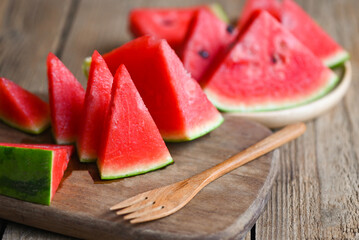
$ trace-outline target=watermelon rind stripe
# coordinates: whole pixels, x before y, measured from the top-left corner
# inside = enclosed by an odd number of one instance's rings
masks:
[[[142,174],[162,168],[168,165],[173,163],[173,160],[171,156],[167,156],[164,162],[162,161],[157,162],[152,164],[140,167],[138,166],[134,167],[134,169],[126,169],[120,172],[112,173],[108,173],[106,174],[102,172],[100,173],[102,181],[103,180],[108,180],[122,178],[139,175]],[[98,169],[101,169],[100,165]]]
[[[339,50],[341,51],[337,52],[329,57],[328,57],[323,60],[324,64],[328,67],[333,68],[340,66],[346,62],[350,57],[349,53],[344,50]]]
[[[39,134],[46,130],[46,129],[50,127],[50,119],[45,123],[38,125],[40,126],[35,127],[32,129],[28,128],[24,128],[24,127],[14,123],[10,120],[9,120],[2,118],[1,117],[1,121],[10,126],[11,127],[15,128],[21,131],[31,134]]]
[[[51,185],[53,158],[54,156],[53,151],[42,149],[33,149],[18,147],[1,146],[0,149],[0,194],[25,201],[46,205],[50,205],[51,199]]]
[[[306,104],[310,102],[314,101],[322,97],[328,93],[337,85],[339,81],[339,77],[333,72],[330,73],[328,84],[324,87],[323,87],[318,91],[314,93],[310,97],[306,97],[304,100],[292,102],[285,102],[281,104],[275,104],[259,105],[253,106],[239,105],[230,105],[224,104],[219,100],[217,100],[221,97],[207,88],[203,90],[207,95],[208,99],[222,112],[259,112],[272,111],[286,109],[295,107]]]
[[[193,129],[189,130],[184,134],[178,135],[180,134],[173,134],[161,133],[162,136],[165,142],[178,142],[191,141],[203,136],[207,134],[217,128],[223,123],[224,119],[221,114],[218,114],[215,119],[211,121],[207,121],[206,124],[202,124]]]

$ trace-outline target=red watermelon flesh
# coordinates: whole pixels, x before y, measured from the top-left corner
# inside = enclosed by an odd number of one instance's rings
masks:
[[[234,40],[237,34],[236,30],[206,10],[199,9],[196,13],[189,28],[183,47],[180,52],[180,57],[184,66],[191,74],[193,78],[200,82],[205,74],[210,70],[211,65],[215,64],[215,60],[220,59],[222,54],[227,51],[228,47]]]
[[[139,8],[131,11],[130,16],[130,28],[135,37],[139,37],[145,35],[152,35],[161,38],[166,39],[172,48],[176,49],[181,46],[186,34],[187,30],[196,8],[170,9],[144,8]]]
[[[240,30],[247,28],[250,24],[261,11],[266,11],[270,13],[271,15],[279,20],[280,18],[280,2],[277,0],[247,0],[244,6],[241,14],[239,19],[238,26]]]
[[[104,127],[101,140],[101,146],[99,150],[98,165],[102,179],[110,179],[119,178],[136,175],[161,168],[173,162],[171,157],[157,127],[142,100],[124,65],[121,65],[118,69],[114,78],[112,90],[112,96],[107,116],[104,123]]]
[[[191,21],[196,11],[200,9],[209,13],[224,21],[228,22],[228,18],[219,4],[210,4],[210,5],[187,7],[189,8],[138,8],[131,11],[129,18],[131,32],[137,37],[148,35],[154,36],[160,39],[166,39],[171,47],[177,51],[182,46]]]
[[[128,70],[142,98],[161,133],[162,137],[168,141],[180,141],[191,140],[207,133],[220,125],[223,120],[222,116],[208,100],[198,84],[186,71],[178,57],[165,40],[159,40],[150,36],[145,36],[134,40],[104,55],[104,58],[113,74],[121,64],[124,64]]]
[[[283,0],[282,7],[281,21],[284,27],[290,31],[295,37],[305,45],[317,56],[323,61],[326,66],[330,67],[334,67],[344,62],[349,58],[349,54],[328,35],[311,17],[292,0]]]
[[[82,86],[74,76],[58,58],[53,54],[49,52],[47,60],[47,67],[49,95],[51,114],[52,128],[54,137],[57,143],[62,144],[68,144],[76,141],[77,134],[77,130],[79,126],[79,121],[85,96],[85,92]]]
[[[49,204],[56,192],[58,188],[63,177],[64,173],[67,168],[68,164],[74,149],[74,147],[70,145],[39,144],[0,143],[0,146],[4,146],[16,148],[27,149],[32,149],[47,150],[53,152],[52,159],[48,159],[44,158],[42,163],[38,165],[34,163],[33,169],[30,164],[25,164],[18,163],[19,172],[23,170],[29,175],[34,174],[38,174],[43,171],[39,171],[36,167],[42,166],[46,166],[48,163],[51,170],[50,177],[49,181],[51,182],[50,187],[49,196],[45,196],[43,195],[39,196],[39,203]],[[31,160],[32,156],[29,152],[27,158]],[[22,179],[23,180],[22,185],[26,185],[26,180]],[[20,196],[13,196],[21,199],[21,193]],[[46,178],[46,176],[39,176],[43,178]],[[29,182],[28,187],[32,187]],[[43,191],[43,189],[38,189],[39,191]],[[40,187],[38,183],[36,187]],[[16,176],[16,173],[13,174]]]
[[[22,88],[13,82],[5,78],[0,78],[0,119],[9,125],[16,128],[29,133],[38,134],[44,131],[50,124],[50,112],[49,105],[38,97],[30,92]]]
[[[103,123],[111,97],[111,90],[113,79],[113,77],[101,55],[96,51],[93,52],[92,58],[85,98],[84,106],[82,111],[81,124],[77,141],[77,148],[79,156],[81,162],[92,162],[96,161],[98,152],[97,149],[100,143],[100,139],[103,128]]]
[[[302,9],[292,0],[285,0],[281,1],[275,0],[247,0],[244,8],[242,12],[240,20],[238,24],[241,32],[245,31],[246,27],[250,25],[251,21],[253,20],[260,10],[265,10],[269,12],[282,23],[284,27],[288,29],[293,35],[307,47],[329,67],[334,67],[341,64],[349,58],[349,54],[339,45]]]
[[[334,87],[338,80],[337,76],[329,69],[307,48],[302,44],[287,30],[275,19],[268,12],[262,12],[236,44],[226,58],[209,79],[204,87],[204,90],[211,101],[220,109],[224,111],[240,111],[244,112],[255,111],[263,111],[287,108],[305,103],[320,97],[324,95]]]

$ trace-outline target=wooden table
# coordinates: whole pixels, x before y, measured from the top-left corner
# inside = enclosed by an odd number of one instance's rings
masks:
[[[299,4],[313,16],[319,24],[350,52],[353,69],[353,80],[351,88],[343,101],[331,111],[307,124],[308,129],[303,137],[281,148],[281,169],[266,209],[245,239],[359,239],[359,106],[358,108],[359,96],[356,91],[359,87],[358,77],[359,59],[359,0],[298,0]],[[138,6],[185,6],[209,2],[205,0],[184,0],[178,1],[158,0],[154,1],[136,0],[117,1],[113,0],[100,1],[68,0],[0,0],[0,75],[15,81],[25,88],[35,93],[46,92],[47,85],[46,74],[46,56],[50,50],[59,56],[84,86],[86,81],[82,74],[81,66],[82,60],[96,49],[103,53],[128,41],[131,37],[127,30],[127,16],[129,9]],[[5,221],[0,219],[0,238],[4,239],[73,239],[68,237]],[[243,0],[222,0],[221,3],[232,20],[238,16],[244,2]]]

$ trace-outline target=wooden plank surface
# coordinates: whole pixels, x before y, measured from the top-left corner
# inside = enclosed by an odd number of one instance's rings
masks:
[[[359,109],[357,105],[359,101],[358,91],[359,87],[359,20],[358,16],[359,8],[359,0],[298,0],[299,4],[314,17],[321,26],[349,51],[353,67],[353,78],[352,85],[345,99],[334,109],[316,120],[309,123],[306,134],[299,140],[286,146],[281,149],[281,168],[278,179],[272,191],[272,198],[269,202],[266,210],[256,224],[256,239],[359,239],[359,199],[358,195],[359,189],[359,163],[358,154],[359,144],[358,140],[359,132]]]

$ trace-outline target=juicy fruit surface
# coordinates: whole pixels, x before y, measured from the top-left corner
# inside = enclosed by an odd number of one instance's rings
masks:
[[[198,6],[187,8],[138,8],[131,11],[129,19],[131,32],[137,37],[148,35],[154,36],[160,39],[166,39],[169,44],[173,49],[178,50],[182,45],[189,27],[191,21],[196,11],[200,9],[208,12],[222,20],[228,22],[228,18],[219,4],[211,4],[207,6]]]
[[[301,42],[306,46],[328,66],[333,67],[345,61],[349,58],[349,54],[339,45],[318,25],[313,21],[311,17],[292,0],[284,0],[282,4],[282,12],[281,21],[284,26]]]
[[[92,56],[92,61],[89,76],[86,92],[84,105],[81,118],[81,124],[77,141],[77,146],[79,157],[81,162],[92,162],[96,161],[98,152],[97,152],[103,127],[103,122],[106,115],[111,97],[111,90],[113,79],[113,77],[101,55],[96,50]]]
[[[53,134],[57,143],[62,144],[71,143],[75,142],[78,128],[85,95],[85,92],[82,86],[73,75],[59,59],[53,54],[49,53],[47,60],[48,74],[48,78],[49,96],[51,112],[51,118]]]
[[[164,139],[168,141],[181,141],[194,139],[212,130],[220,124],[223,120],[222,116],[208,100],[196,81],[191,78],[184,68],[180,60],[165,40],[158,40],[149,36],[145,36],[134,40],[103,56],[113,74],[121,64],[124,64],[128,70],[143,100],[151,114]]]
[[[112,90],[112,96],[108,114],[105,120],[98,160],[98,164],[102,179],[109,179],[118,178],[140,174],[163,167],[173,162],[166,146],[162,139],[160,133],[142,100],[125,67],[122,64],[115,75]]]
[[[17,85],[13,82],[9,80],[4,78],[0,78],[0,119],[6,123],[11,126],[19,129],[26,132],[36,134],[40,133],[47,128],[50,124],[50,112],[49,105],[45,102],[35,95],[29,92]]]
[[[240,31],[245,31],[260,10],[268,11],[271,15],[278,19],[283,25],[287,29],[303,44],[307,47],[329,67],[334,67],[344,62],[349,58],[349,54],[326,33],[311,17],[292,0],[285,0],[281,1],[277,0],[247,0],[247,1],[241,15],[241,18],[238,24],[239,28],[244,30]]]
[[[68,164],[69,159],[73,150],[73,146],[38,145],[28,144],[0,143],[0,194],[31,202],[49,205],[60,183]]]
[[[323,95],[335,86],[338,80],[334,73],[329,69],[303,45],[292,35],[285,29],[270,15],[266,12],[262,12],[248,29],[205,85],[204,90],[213,103],[219,108],[225,111],[260,111],[273,110],[285,108],[308,102]]]
[[[209,12],[204,10],[198,10],[193,19],[190,26],[182,49],[180,53],[180,56],[184,66],[191,74],[193,78],[200,82],[213,63],[222,56],[219,56],[227,50],[229,44],[233,42],[237,34],[236,30],[232,28]]]

